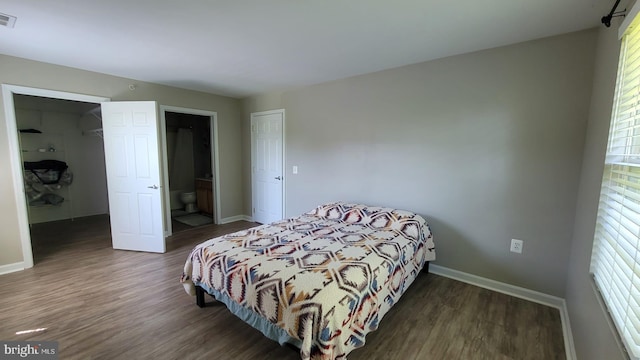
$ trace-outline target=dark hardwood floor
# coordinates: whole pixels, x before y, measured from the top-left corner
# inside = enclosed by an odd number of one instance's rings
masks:
[[[179,280],[186,257],[194,245],[207,239],[256,225],[247,221],[218,226],[208,225],[177,233],[169,239],[166,255],[112,250],[107,216],[87,218],[34,225],[31,230],[36,265],[32,269],[0,276],[0,340],[54,340],[59,342],[60,359],[299,359],[299,354],[287,347],[281,347],[235,317],[225,307],[209,298],[210,303],[204,310],[197,307],[194,299],[185,293]],[[352,352],[348,359],[565,359],[560,316],[558,310],[432,274],[421,274],[395,307],[383,319],[378,330],[368,335],[366,345]],[[47,329],[36,333],[17,335],[15,332],[40,328]]]

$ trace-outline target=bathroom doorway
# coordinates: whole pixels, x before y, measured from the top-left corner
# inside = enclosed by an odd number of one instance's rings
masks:
[[[167,235],[205,225],[212,224],[218,224],[219,202],[217,188],[218,181],[217,160],[217,114],[214,112],[165,106],[161,106],[161,119],[162,139],[165,169],[165,194]]]

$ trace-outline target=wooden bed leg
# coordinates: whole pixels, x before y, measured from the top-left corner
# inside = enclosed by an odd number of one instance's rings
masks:
[[[429,272],[429,266],[430,262],[428,261],[427,261],[424,266],[422,271],[426,274],[430,273]]]
[[[205,293],[204,289],[199,286],[195,286],[196,294],[196,303],[198,307],[203,308],[205,307]]]

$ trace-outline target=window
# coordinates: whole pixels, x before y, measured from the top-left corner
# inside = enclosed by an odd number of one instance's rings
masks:
[[[636,17],[623,35],[610,130],[598,212],[591,264],[591,272],[623,342],[632,358],[640,358],[640,17]]]

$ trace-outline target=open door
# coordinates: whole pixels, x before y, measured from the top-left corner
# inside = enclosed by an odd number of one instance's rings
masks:
[[[157,104],[151,101],[146,102],[105,102],[101,104],[102,114],[109,207],[113,248],[117,249],[164,253],[166,249],[163,231],[163,212],[160,187],[160,171],[158,137]]]

